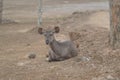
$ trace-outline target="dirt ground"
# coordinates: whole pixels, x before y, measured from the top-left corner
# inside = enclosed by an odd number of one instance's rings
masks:
[[[101,10],[91,11],[81,12],[77,11],[73,13],[71,13],[71,15],[64,16],[51,18],[47,17],[43,19],[43,23],[42,26],[43,28],[47,28],[48,26],[52,28],[56,25],[60,26],[61,31],[60,33],[55,35],[58,41],[59,40],[67,40],[70,38],[69,37],[73,40],[76,45],[79,45],[79,54],[77,57],[67,60],[59,62],[52,62],[50,63],[46,61],[46,57],[45,57],[48,52],[49,47],[45,44],[44,38],[43,36],[38,34],[36,26],[37,26],[37,20],[36,22],[37,15],[32,11],[38,12],[35,8],[37,3],[36,1],[34,5],[31,0],[29,0],[30,2],[34,7],[30,6],[32,5],[26,5],[30,7],[26,8],[25,4],[27,4],[27,0],[22,3],[22,1],[12,0],[14,2],[8,1],[6,0],[4,4],[8,5],[4,7],[5,11],[4,12],[4,21],[9,23],[0,25],[0,80],[120,80],[120,49],[114,50],[110,47],[109,42],[109,14],[108,10]],[[83,0],[69,0],[69,2],[72,3],[85,3],[97,1],[102,1],[100,0],[86,0],[83,2]],[[53,4],[49,1],[48,0],[44,0],[45,4],[50,6],[55,5],[60,1],[60,4],[63,4],[63,2],[67,2],[68,0],[64,1],[65,0],[58,0],[53,3]],[[27,55],[32,54],[36,54],[36,58],[34,59],[29,59]],[[16,3],[18,3],[18,2],[23,4],[24,3],[24,6]],[[15,5],[20,6],[15,8]],[[24,8],[23,11],[19,9]],[[28,15],[27,11],[31,13]]]

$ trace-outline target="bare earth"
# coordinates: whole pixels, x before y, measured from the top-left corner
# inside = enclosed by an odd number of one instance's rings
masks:
[[[36,8],[38,3],[36,0],[22,0],[24,1],[16,0],[5,0],[4,14],[3,19],[4,17],[4,22],[7,22],[7,24],[1,24],[0,27],[0,80],[120,80],[120,49],[114,50],[110,47],[109,42],[109,14],[108,10],[101,10],[87,11],[83,12],[77,11],[73,13],[69,13],[69,15],[62,15],[58,17],[54,16],[51,18],[50,16],[44,17],[42,27],[44,28],[51,27],[51,28],[56,25],[60,26],[61,30],[61,32],[60,33],[55,35],[58,40],[69,40],[69,35],[76,45],[79,45],[79,54],[77,57],[67,60],[59,62],[54,62],[50,63],[46,61],[46,57],[45,57],[48,52],[48,45],[47,47],[44,41],[44,37],[38,34],[36,26],[37,26],[37,10]],[[71,3],[75,4],[79,2],[81,4],[82,3],[97,2],[105,1],[103,0],[84,0],[86,1],[80,0],[65,0],[67,1],[62,0],[58,0],[52,1],[55,3],[53,3],[49,0],[44,0],[45,7],[46,6],[52,6],[58,4],[65,4],[69,2],[71,5]],[[28,56],[30,53],[36,54],[36,58],[34,59],[29,59]],[[27,4],[27,1],[30,3],[31,4]],[[56,16],[57,14],[52,13]],[[17,7],[14,6],[16,5]]]

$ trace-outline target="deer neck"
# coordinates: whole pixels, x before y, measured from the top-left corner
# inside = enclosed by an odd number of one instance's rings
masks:
[[[49,45],[51,49],[52,49],[54,53],[56,53],[59,45],[58,46],[58,42],[54,37],[54,40],[49,44],[51,45]]]

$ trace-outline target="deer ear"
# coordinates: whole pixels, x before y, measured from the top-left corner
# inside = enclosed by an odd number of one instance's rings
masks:
[[[55,33],[59,33],[60,29],[57,25],[54,29],[55,31]]]
[[[43,30],[44,29],[40,28],[38,29],[38,33],[43,34]]]

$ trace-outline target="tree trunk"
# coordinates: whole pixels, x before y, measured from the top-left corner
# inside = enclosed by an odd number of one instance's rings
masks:
[[[120,48],[120,0],[110,0],[110,44],[111,44],[113,48]]]
[[[2,23],[2,18],[3,6],[3,0],[0,0],[0,23]]]
[[[40,27],[42,23],[42,12],[43,14],[42,10],[43,4],[43,0],[39,0],[39,5],[38,18],[38,27]]]

